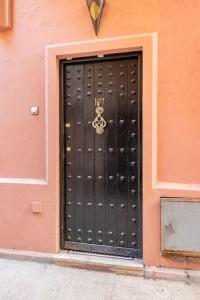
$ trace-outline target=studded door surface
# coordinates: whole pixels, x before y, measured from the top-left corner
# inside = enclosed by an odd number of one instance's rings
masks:
[[[141,53],[124,56],[108,57],[100,60],[96,59],[81,61],[62,62],[62,75],[63,79],[62,94],[62,129],[63,135],[61,167],[62,173],[62,224],[61,228],[62,248],[67,249],[134,257],[141,257],[141,128],[141,105],[140,101],[141,69]],[[96,116],[95,107],[99,98],[103,100],[101,104],[104,110],[102,115],[107,124],[102,134],[98,134],[91,124]]]

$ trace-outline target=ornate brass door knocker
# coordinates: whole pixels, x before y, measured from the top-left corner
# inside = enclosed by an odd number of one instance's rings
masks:
[[[104,130],[104,129],[107,125],[107,123],[102,116],[102,115],[104,112],[104,108],[101,106],[104,101],[103,102],[102,99],[99,99],[100,100],[102,101],[97,101],[99,100],[97,99],[95,99],[96,107],[97,105],[96,110],[97,117],[96,115],[96,117],[92,123],[93,128],[97,129],[96,130],[96,133],[99,134],[103,134]]]

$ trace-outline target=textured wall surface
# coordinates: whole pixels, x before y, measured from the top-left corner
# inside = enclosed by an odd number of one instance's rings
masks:
[[[58,1],[48,0],[14,0],[13,5],[13,29],[6,32],[0,32],[0,216],[0,247],[47,251],[56,251],[56,230],[54,192],[50,185],[26,184],[17,184],[15,178],[27,178],[42,181],[45,177],[45,129],[44,102],[45,97],[44,58],[46,44],[64,43],[72,41],[87,40],[95,38],[85,0],[62,0]],[[200,108],[199,100],[200,94],[200,28],[199,24],[200,4],[198,0],[173,1],[169,0],[143,0],[139,1],[131,0],[107,0],[106,5],[98,38],[138,34],[152,32],[158,32],[159,53],[158,64],[158,180],[162,182],[190,184],[195,188],[191,192],[193,197],[200,197],[200,188],[196,191],[195,187],[200,181],[200,124],[199,120]],[[149,214],[149,238],[145,245],[145,264],[177,265],[172,261],[160,260],[160,243],[159,197],[153,202],[150,196],[150,207],[154,214]],[[32,215],[31,210],[31,202],[36,200],[42,203],[43,211],[42,215]],[[40,115],[34,117],[30,115],[30,105],[38,105],[40,109]],[[160,191],[163,196],[174,196],[173,190]],[[188,196],[188,191],[183,189],[175,192],[181,196]]]
[[[159,35],[159,176],[161,181],[167,181],[189,183],[199,183],[200,171],[199,157],[200,145],[198,137],[199,133],[199,126],[198,117],[200,110],[198,98],[200,94],[200,86],[197,79],[200,74],[200,66],[198,62],[200,58],[199,23],[198,19],[200,8],[199,1],[184,1],[178,2],[154,0],[150,2],[146,0],[139,1],[124,0],[123,5],[118,1],[111,0],[107,2],[99,37],[105,37],[157,31]],[[1,151],[0,166],[1,177],[42,177],[44,172],[43,162],[44,158],[44,120],[31,118],[28,111],[31,104],[39,104],[43,113],[44,87],[44,45],[54,43],[61,43],[69,41],[89,39],[95,37],[84,0],[72,1],[30,1],[16,0],[13,7],[14,21],[13,31],[5,33],[0,33],[0,52],[1,58],[0,97],[7,100],[1,102],[1,114],[7,117],[1,119],[0,133],[1,137],[0,146]],[[20,151],[12,151],[16,144],[20,145]],[[19,168],[20,160],[23,166]]]

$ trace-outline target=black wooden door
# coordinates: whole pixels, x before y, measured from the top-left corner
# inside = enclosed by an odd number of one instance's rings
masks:
[[[123,55],[107,56],[101,59],[95,58],[83,60],[62,61],[61,66],[62,87],[61,92],[61,134],[61,179],[62,183],[61,230],[62,248],[67,249],[134,257],[141,257],[141,153],[141,53]],[[102,99],[100,104],[104,109],[103,117],[107,124],[103,134],[98,134],[91,124],[96,116],[96,104],[95,99]]]

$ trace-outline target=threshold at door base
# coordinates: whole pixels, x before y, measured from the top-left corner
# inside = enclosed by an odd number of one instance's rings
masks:
[[[69,267],[73,267],[95,271],[112,272],[117,274],[126,275],[144,276],[144,266],[141,259],[139,259],[110,256],[98,254],[86,253],[71,251],[63,251],[54,258],[54,263],[61,266]]]
[[[97,271],[110,272],[123,275],[130,275],[143,277],[149,279],[162,279],[171,281],[200,284],[200,271],[179,269],[159,267],[147,266],[143,266],[142,260],[138,259],[134,259],[100,255],[84,253],[74,252],[61,251],[60,253],[44,253],[28,251],[7,249],[0,249],[0,258],[11,259],[36,262],[41,263],[49,263],[65,267],[72,267]]]
[[[118,257],[112,256],[107,256],[99,254],[94,254],[77,252],[73,251],[62,251],[59,253],[45,253],[28,251],[7,249],[0,249],[0,258],[20,260],[36,262],[41,263],[50,263],[61,266],[66,267],[70,267],[91,270],[96,271],[111,272],[113,273],[127,275],[144,276],[144,266],[142,260],[138,259]]]

